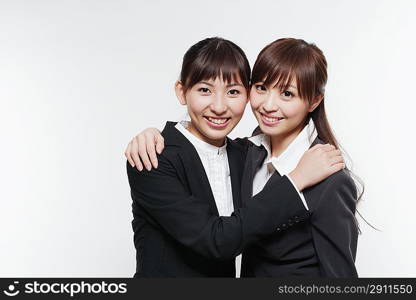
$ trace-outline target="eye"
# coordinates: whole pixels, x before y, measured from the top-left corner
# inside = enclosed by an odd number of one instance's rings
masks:
[[[266,91],[266,87],[262,84],[255,84],[255,87],[257,91],[262,92]]]
[[[200,92],[206,94],[206,93],[210,93],[210,90],[209,89],[205,87],[202,87],[197,90]]]
[[[286,90],[286,91],[283,92],[282,95],[284,98],[288,98],[289,99],[293,97],[295,95],[291,92]]]
[[[234,95],[235,96],[240,94],[240,91],[236,89],[233,89],[227,92],[231,95]]]

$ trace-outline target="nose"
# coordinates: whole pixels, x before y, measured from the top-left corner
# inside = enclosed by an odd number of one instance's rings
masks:
[[[224,114],[227,110],[226,100],[222,95],[218,94],[215,98],[210,107],[213,112],[218,115]]]
[[[264,110],[267,112],[274,112],[278,110],[279,108],[279,107],[276,100],[275,101],[275,97],[274,93],[268,93],[265,100],[262,105]]]

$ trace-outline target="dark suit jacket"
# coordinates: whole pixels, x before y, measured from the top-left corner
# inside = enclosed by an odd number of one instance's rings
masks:
[[[306,200],[312,217],[299,225],[290,221],[280,226],[286,229],[280,234],[271,235],[257,243],[247,247],[243,253],[242,264],[242,277],[314,276],[321,277],[358,277],[354,263],[356,254],[358,231],[355,218],[356,200],[356,187],[347,170],[343,170],[336,173],[319,183],[303,191],[304,196]],[[249,198],[252,193],[253,179],[257,169],[267,155],[267,151],[262,147],[252,146],[248,152],[242,186],[243,206],[254,200]],[[276,180],[281,177],[276,171],[270,180]],[[322,142],[317,138],[312,145]],[[278,190],[270,192],[278,196]]]
[[[136,258],[137,264],[135,277],[168,277],[172,276],[187,277],[206,277],[210,276],[235,277],[234,257],[241,253],[244,247],[268,235],[275,233],[277,228],[290,219],[300,222],[310,217],[292,184],[285,176],[272,182],[273,187],[267,185],[264,190],[255,197],[252,202],[241,208],[240,194],[241,178],[248,144],[240,144],[228,139],[227,145],[235,212],[229,217],[219,217],[210,185],[201,161],[193,145],[174,127],[175,123],[168,122],[162,133],[165,140],[165,150],[158,156],[159,164],[158,168],[151,171],[138,171],[127,163],[127,171],[133,201],[132,208],[134,219],[132,223],[134,234],[134,243],[137,251]],[[272,189],[278,194],[271,194]]]

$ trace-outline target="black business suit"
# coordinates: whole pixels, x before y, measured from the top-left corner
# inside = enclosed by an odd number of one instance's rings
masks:
[[[225,277],[235,277],[235,269],[234,258],[248,245],[257,241],[263,237],[274,233],[279,226],[291,219],[300,223],[310,217],[297,192],[286,176],[273,181],[273,190],[278,191],[278,196],[271,194],[268,186],[241,210],[240,196],[241,179],[248,143],[239,144],[227,138],[227,149],[235,210],[231,217],[219,217],[210,185],[201,161],[193,145],[174,127],[176,123],[168,122],[162,133],[165,140],[165,149],[158,157],[159,165],[157,169],[140,172],[126,163],[132,199],[134,242],[137,251],[136,258],[137,265],[135,277],[206,277],[210,276]]]
[[[308,205],[311,217],[303,223],[295,225],[291,220],[280,226],[281,233],[270,236],[246,248],[242,257],[242,264],[241,277],[253,277],[307,276],[322,277],[357,277],[357,272],[354,263],[356,254],[358,231],[354,217],[356,205],[356,191],[355,184],[346,170],[340,170],[319,183],[302,191]],[[248,151],[242,186],[243,207],[255,199],[250,199],[253,189],[253,179],[257,170],[267,156],[267,152],[264,147],[252,146]],[[281,175],[276,171],[269,180],[277,180]],[[312,145],[323,142],[317,138]]]

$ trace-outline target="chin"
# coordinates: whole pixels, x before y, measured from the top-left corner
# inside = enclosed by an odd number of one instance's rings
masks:
[[[237,124],[229,123],[225,128],[219,129],[211,128],[209,125],[205,125],[204,128],[204,132],[208,135],[206,136],[214,137],[217,139],[226,137],[233,129],[236,125]]]
[[[275,128],[267,126],[260,126],[261,131],[265,134],[271,136],[279,135],[282,134],[282,130],[280,130],[280,128],[275,127]]]
[[[218,141],[222,140],[228,135],[229,131],[227,130],[223,130],[220,132],[216,132],[211,129],[207,131],[204,134],[207,138],[214,141]]]

